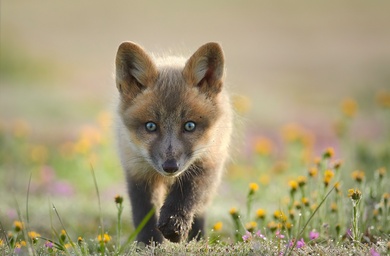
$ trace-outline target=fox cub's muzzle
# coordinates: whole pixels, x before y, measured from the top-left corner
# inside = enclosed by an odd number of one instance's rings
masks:
[[[179,169],[179,165],[177,161],[174,159],[167,159],[162,165],[163,170],[167,173],[172,174],[176,173]]]

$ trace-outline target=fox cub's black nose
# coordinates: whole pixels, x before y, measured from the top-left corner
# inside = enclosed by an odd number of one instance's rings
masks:
[[[176,173],[174,172],[178,171],[179,167],[177,161],[174,159],[170,159],[166,161],[162,164],[162,166],[163,170],[168,173]]]

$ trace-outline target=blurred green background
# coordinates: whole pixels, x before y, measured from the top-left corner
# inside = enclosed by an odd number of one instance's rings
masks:
[[[90,163],[94,166],[103,203],[103,214],[115,215],[115,205],[108,207],[116,193],[125,194],[125,185],[115,150],[108,113],[114,111],[117,94],[114,81],[114,61],[117,48],[122,41],[132,41],[141,45],[149,52],[189,55],[205,42],[218,41],[225,51],[227,72],[226,83],[241,108],[236,119],[237,127],[233,149],[236,154],[232,161],[240,163],[251,157],[253,141],[260,136],[268,137],[274,140],[276,155],[281,143],[280,126],[297,122],[311,132],[315,138],[314,154],[320,154],[325,147],[334,146],[337,154],[342,158],[333,125],[340,114],[340,102],[351,97],[358,103],[358,111],[350,135],[353,140],[381,141],[386,130],[384,116],[376,112],[375,99],[379,94],[390,90],[390,1],[164,1],[41,1],[22,1],[0,0],[0,127],[2,134],[0,188],[0,217],[7,229],[17,217],[17,204],[24,211],[30,173],[32,177],[30,201],[32,224],[45,227],[51,202],[56,204],[76,233],[84,224],[94,226],[98,210]],[[238,196],[232,191],[228,173],[215,203],[211,219],[217,220],[232,206],[239,203],[245,195]],[[104,145],[91,154],[84,154],[81,146],[79,158],[65,158],[67,142],[83,142],[83,136]],[[244,185],[254,176],[247,175],[244,168],[242,175]],[[35,166],[27,158],[35,158]],[[223,195],[235,199],[225,201]],[[19,135],[29,138],[17,140]],[[265,202],[276,200],[268,197]],[[47,184],[56,184],[54,189]]]

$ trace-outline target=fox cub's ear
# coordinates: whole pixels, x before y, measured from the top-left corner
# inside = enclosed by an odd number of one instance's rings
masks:
[[[122,97],[129,100],[133,99],[135,96],[147,87],[153,84],[157,77],[157,69],[155,65],[151,59],[141,47],[131,42],[124,42],[119,46],[116,58],[116,81],[117,87]]]
[[[220,92],[222,88],[223,83],[224,63],[224,59],[223,52],[221,47],[218,43],[210,42],[200,47],[189,59],[186,63],[183,71],[183,75],[185,78],[188,84],[196,86],[203,92],[210,96],[214,95]]]

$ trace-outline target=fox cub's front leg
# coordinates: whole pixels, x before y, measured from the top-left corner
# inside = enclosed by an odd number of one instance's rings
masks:
[[[133,220],[135,227],[138,227],[149,212],[152,211],[155,206],[152,202],[153,192],[154,194],[154,188],[147,182],[140,180],[135,180],[129,179],[128,183],[129,189],[130,198],[133,211]],[[148,221],[142,230],[138,233],[137,237],[137,241],[142,243],[149,244],[153,242],[161,243],[163,240],[161,233],[157,229],[157,218],[156,214],[154,214]]]
[[[160,215],[158,223],[158,228],[166,239],[170,240],[172,242],[180,242],[187,239],[190,231],[193,226],[194,216],[200,205],[203,205],[206,199],[205,195],[207,195],[208,187],[208,182],[204,182],[209,178],[203,177],[198,172],[197,176],[185,175],[179,179],[173,184],[165,201],[165,202],[160,211]],[[204,221],[197,221],[197,225],[195,228],[198,230],[192,230],[197,234],[191,235],[190,239],[203,235],[198,233],[203,230]]]

